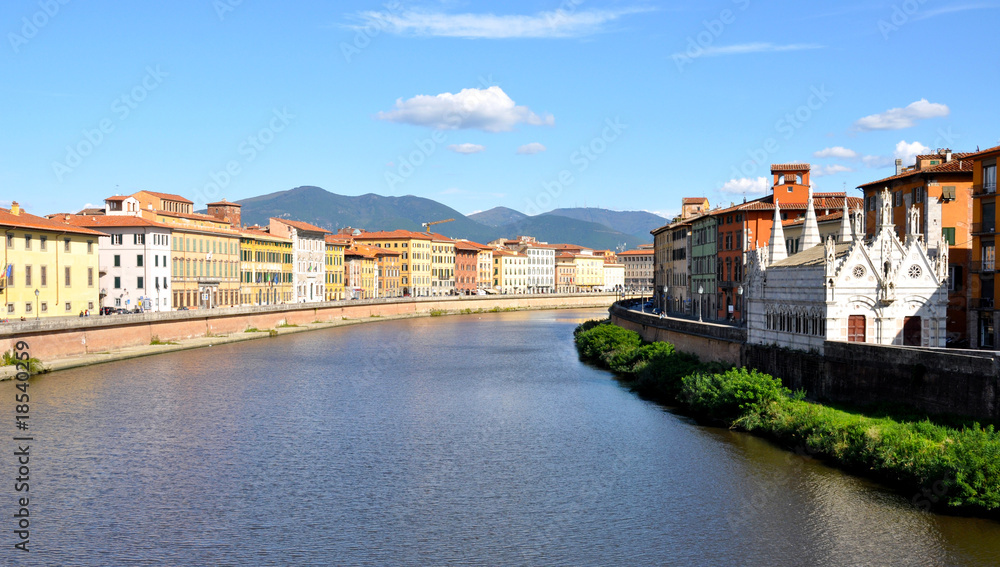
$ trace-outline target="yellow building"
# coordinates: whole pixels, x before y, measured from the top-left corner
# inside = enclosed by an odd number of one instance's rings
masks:
[[[348,238],[328,233],[325,237],[326,248],[325,263],[325,272],[326,282],[325,289],[326,301],[336,301],[345,299],[345,263],[344,251],[351,243]]]
[[[357,244],[344,250],[345,266],[345,290],[348,299],[369,299],[374,298],[378,287],[377,276],[377,259],[375,247]]]
[[[400,252],[400,287],[404,296],[429,296],[431,292],[432,255],[431,251],[432,237],[424,233],[402,230],[393,231],[360,232],[351,236],[356,243],[371,245]]]
[[[455,276],[456,262],[455,241],[439,234],[429,233],[432,239],[431,246],[431,295],[438,296],[455,294]]]
[[[574,262],[576,269],[574,277],[576,290],[584,292],[596,291],[604,287],[604,263],[605,257],[602,255],[597,256],[582,253],[574,255]]]
[[[96,316],[95,308],[99,305],[99,268],[98,239],[103,233],[85,228],[69,225],[24,212],[14,201],[9,210],[0,208],[0,226],[5,232],[4,256],[0,276],[0,291],[3,295],[5,307],[0,319],[31,318],[61,316],[76,316],[87,309]]]
[[[400,297],[402,293],[400,285],[400,264],[401,253],[395,250],[374,247],[377,263],[377,298],[389,298]]]
[[[522,294],[527,292],[528,268],[528,260],[526,255],[514,251],[498,249],[492,252],[494,267],[493,281],[495,289],[504,294]]]
[[[273,235],[256,228],[242,229],[240,236],[240,296],[239,303],[245,305],[261,305],[287,303],[292,301],[294,270],[293,264],[292,243],[290,239]]]

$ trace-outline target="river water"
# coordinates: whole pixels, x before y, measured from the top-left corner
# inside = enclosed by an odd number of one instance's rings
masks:
[[[51,565],[995,565],[1000,559],[1000,523],[922,513],[906,498],[750,436],[700,425],[632,395],[608,374],[579,362],[570,337],[575,324],[607,313],[591,310],[506,313],[382,322],[175,353],[39,376],[31,381],[30,554],[14,550],[14,442],[0,463],[0,564]],[[0,383],[0,421],[14,435],[14,383]]]

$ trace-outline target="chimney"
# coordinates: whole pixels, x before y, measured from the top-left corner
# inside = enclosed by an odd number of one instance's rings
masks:
[[[10,210],[11,214],[15,216],[19,216],[20,214],[20,209],[19,205],[16,201],[12,201]]]
[[[895,175],[899,175],[902,171],[903,168],[902,163],[902,159],[898,158],[895,161]]]
[[[946,149],[945,152],[945,163],[951,162],[952,158],[952,150],[950,149]]]

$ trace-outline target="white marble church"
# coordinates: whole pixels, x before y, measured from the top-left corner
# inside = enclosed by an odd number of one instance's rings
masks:
[[[875,237],[869,241],[864,240],[863,213],[857,210],[852,218],[845,206],[841,230],[821,243],[811,196],[808,202],[800,252],[787,257],[777,200],[769,247],[757,249],[749,254],[746,272],[748,329],[748,342],[823,353],[824,340],[932,347],[945,347],[948,263],[948,245],[940,233],[927,235],[930,245],[919,232],[919,213],[915,207],[908,214],[909,231],[905,241],[900,240],[893,227],[889,192],[885,190],[881,195]]]

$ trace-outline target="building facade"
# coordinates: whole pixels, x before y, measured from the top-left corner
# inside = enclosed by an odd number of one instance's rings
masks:
[[[292,244],[294,273],[293,302],[325,302],[325,269],[326,249],[325,236],[331,232],[305,222],[271,217],[269,221],[269,230],[270,234],[290,239]]]
[[[1000,145],[977,153],[966,158],[972,163],[973,179],[973,206],[971,232],[972,239],[971,254],[971,273],[968,279],[970,295],[969,305],[968,332],[972,347],[993,350],[1000,350],[996,332],[1000,325],[1000,314],[995,307],[1000,287],[996,274],[998,266],[996,262],[996,220],[997,162],[1000,157]],[[956,274],[953,267],[948,290],[960,286],[961,276]]]
[[[431,296],[453,295],[456,293],[456,253],[454,241],[441,235],[431,233]]]
[[[669,311],[711,319],[717,314],[717,282],[716,277],[717,253],[718,217],[713,214],[707,214],[692,221],[690,255],[690,287],[686,292],[679,290],[668,294]]]
[[[356,243],[373,245],[378,247],[400,251],[400,284],[403,296],[416,296],[420,297],[429,296],[431,292],[431,261],[432,257],[431,248],[431,237],[425,233],[403,230],[393,231],[362,232],[358,231],[352,237]]]
[[[654,266],[654,248],[644,250],[633,250],[621,252],[617,254],[618,261],[625,265],[625,287],[637,293],[651,294],[654,288],[653,270]]]
[[[243,305],[272,305],[292,302],[294,286],[294,258],[291,239],[277,236],[256,228],[241,229],[240,238],[240,294],[239,303]]]
[[[344,251],[350,244],[350,240],[339,235],[327,234],[325,238],[326,249],[325,264],[325,272],[326,284],[325,289],[327,301],[337,301],[345,299],[345,276]]]

